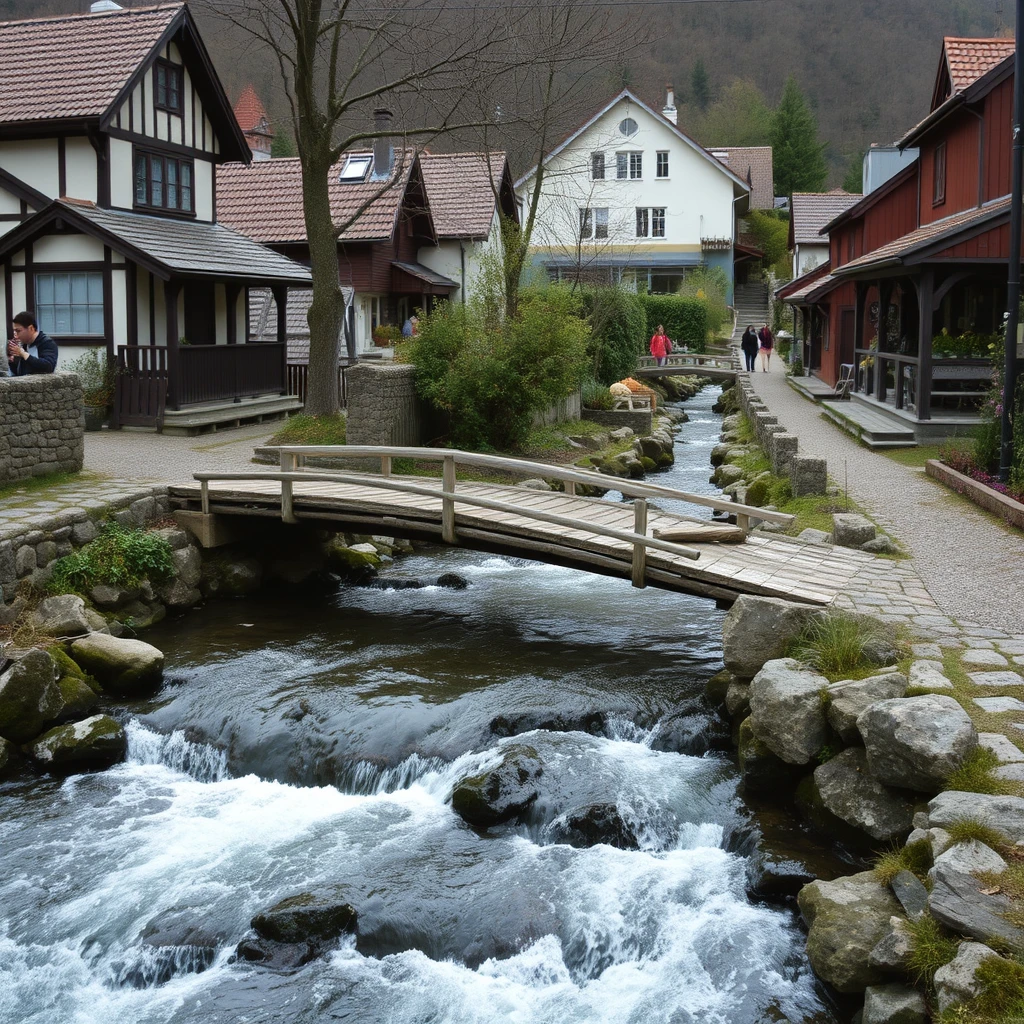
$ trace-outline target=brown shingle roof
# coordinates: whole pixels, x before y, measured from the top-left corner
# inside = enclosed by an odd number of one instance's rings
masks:
[[[961,92],[1014,53],[1015,42],[1013,38],[978,38],[944,37],[944,47],[953,93]]]
[[[830,261],[826,260],[823,264],[811,269],[799,278],[792,280],[775,291],[775,297],[787,303],[794,305],[801,305],[814,301],[840,283],[830,272]]]
[[[486,239],[489,235],[495,211],[495,194],[500,188],[507,157],[504,152],[490,153],[465,153],[422,153],[420,159],[428,199],[438,238]]]
[[[0,124],[67,118],[102,116],[176,17],[184,10],[183,3],[82,15],[0,22]]]
[[[711,146],[707,149],[714,157],[724,164],[736,175],[751,185],[750,209],[774,209],[773,151],[771,147],[719,147]]]
[[[824,227],[857,203],[863,198],[861,194],[851,194],[839,189],[824,193],[794,193],[791,202],[791,222],[793,226],[793,239],[795,244],[811,244],[824,245],[828,243],[828,239],[821,236],[821,232]]]
[[[307,241],[303,209],[300,162],[298,158],[278,158],[245,165],[234,163],[224,165],[217,173],[217,220],[260,242],[278,244]],[[370,241],[390,238],[393,234],[415,157],[410,153],[402,163],[401,154],[396,154],[396,169],[389,181],[375,180],[371,175],[361,182],[340,183],[339,175],[347,154],[330,170],[329,191],[333,222],[339,225],[358,213],[357,220],[340,236],[339,241]]]

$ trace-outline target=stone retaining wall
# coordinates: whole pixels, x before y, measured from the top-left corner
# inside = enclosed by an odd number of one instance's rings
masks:
[[[415,390],[415,367],[407,364],[380,364],[360,363],[348,370],[347,440],[349,444],[416,447],[423,443],[424,418],[422,404]]]
[[[169,508],[166,486],[140,487],[136,492],[108,502],[96,502],[97,507],[65,509],[45,518],[38,515],[38,506],[33,507],[33,520],[31,524],[7,523],[0,530],[0,625],[14,620],[24,608],[24,599],[16,596],[19,586],[28,581],[38,593],[44,589],[52,571],[51,564],[57,559],[88,543],[99,534],[98,519],[107,516],[124,527],[142,527],[167,515]]]
[[[741,378],[736,386],[740,407],[754,428],[756,440],[766,453],[776,474],[789,476],[794,496],[826,493],[828,479],[826,460],[800,456],[798,437],[787,430],[770,411],[764,401],[756,395],[749,380]]]
[[[84,457],[83,393],[77,375],[65,373],[34,375],[20,377],[0,377],[0,484],[14,482],[52,473],[81,471]]]

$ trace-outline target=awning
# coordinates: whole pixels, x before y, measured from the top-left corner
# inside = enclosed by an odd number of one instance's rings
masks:
[[[447,295],[453,290],[459,287],[458,283],[421,264],[392,261],[392,291],[400,293],[421,293]]]

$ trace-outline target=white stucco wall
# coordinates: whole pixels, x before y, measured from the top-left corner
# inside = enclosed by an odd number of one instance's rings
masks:
[[[197,158],[194,162],[194,200],[196,219],[206,221],[213,221],[214,211],[213,163]]]
[[[58,145],[56,139],[38,139],[0,142],[0,167],[50,198],[58,198],[59,180]]]
[[[96,202],[98,198],[97,191],[97,161],[95,151],[87,138],[68,137],[65,144],[66,196]]]
[[[801,244],[795,247],[793,261],[794,277],[799,277],[826,262],[829,258],[829,245],[826,243],[821,245]]]
[[[18,197],[0,187],[0,214],[20,214],[20,201]],[[2,229],[5,222],[0,222],[0,229]]]
[[[131,143],[118,139],[110,139],[110,191],[111,205],[119,208],[132,209],[134,201],[133,148]]]
[[[104,256],[104,246],[99,240],[82,234],[74,235],[51,235],[40,238],[33,244],[33,259],[34,263],[89,262],[103,261]]]

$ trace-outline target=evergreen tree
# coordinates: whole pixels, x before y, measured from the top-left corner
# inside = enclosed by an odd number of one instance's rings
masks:
[[[282,157],[294,157],[297,155],[293,140],[284,130],[283,126],[279,125],[277,131],[272,140],[271,147],[271,156],[275,158]]]
[[[865,155],[863,151],[859,151],[851,156],[842,185],[844,190],[853,194],[861,194],[863,187],[863,161]]]
[[[781,100],[773,115],[771,135],[774,167],[776,196],[790,196],[795,192],[815,192],[823,190],[829,172],[824,157],[825,144],[818,141],[818,128],[816,118],[808,106],[795,77],[791,75],[786,82]]]
[[[699,107],[702,112],[707,110],[711,100],[709,76],[702,59],[698,59],[694,65],[691,74],[691,90],[693,102]]]

